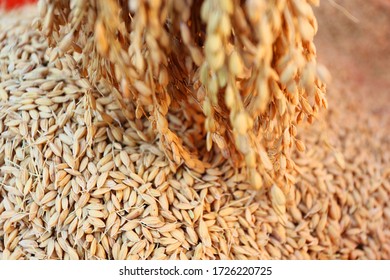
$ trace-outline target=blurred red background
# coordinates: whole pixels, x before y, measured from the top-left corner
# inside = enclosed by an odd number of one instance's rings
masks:
[[[36,0],[0,0],[0,7],[5,7],[7,9],[11,9],[25,4],[32,3],[36,2]]]

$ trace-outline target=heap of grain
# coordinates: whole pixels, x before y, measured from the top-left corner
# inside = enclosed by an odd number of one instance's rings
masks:
[[[199,151],[199,161],[204,164],[204,172],[181,165],[175,169],[165,145],[154,132],[153,122],[145,118],[129,118],[126,108],[132,103],[121,104],[113,80],[101,79],[95,86],[79,71],[86,57],[85,53],[69,52],[59,55],[56,49],[48,48],[46,39],[30,25],[37,13],[31,8],[22,13],[2,15],[0,22],[0,259],[277,259],[390,258],[390,181],[390,156],[389,125],[383,121],[384,114],[371,114],[372,104],[387,104],[367,95],[357,96],[356,92],[328,95],[334,102],[332,112],[298,134],[308,147],[307,153],[294,153],[295,164],[293,174],[285,174],[293,184],[286,198],[277,187],[254,190],[246,181],[246,167],[235,168],[217,151],[206,152],[203,113],[195,106],[171,110],[167,115],[169,128],[191,149]]]
[[[246,176],[255,188],[276,186],[287,194],[291,185],[288,174],[295,168],[289,152],[294,145],[301,151],[305,149],[303,142],[296,138],[298,124],[306,118],[311,124],[320,107],[326,107],[323,84],[318,77],[327,78],[324,70],[316,65],[316,54],[313,38],[318,28],[311,6],[319,3],[315,0],[242,1],[234,0],[216,0],[194,1],[190,0],[128,1],[101,0],[75,1],[40,0],[41,22],[36,23],[48,37],[53,48],[50,55],[50,62],[65,54],[80,53],[82,57],[79,65],[82,75],[90,80],[92,88],[103,81],[116,87],[115,94],[127,119],[131,121],[147,116],[160,142],[162,150],[169,159],[172,171],[185,162],[187,167],[202,173],[205,169],[205,163],[198,159],[201,152],[198,146],[185,142],[170,128],[167,113],[181,108],[183,115],[186,110],[201,110],[205,116],[201,120],[205,129],[197,131],[205,138],[207,151],[214,148],[236,167],[246,166]]]

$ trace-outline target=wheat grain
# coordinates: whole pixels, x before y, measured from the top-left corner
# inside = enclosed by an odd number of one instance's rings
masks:
[[[0,258],[7,259],[262,259],[268,258],[287,259],[320,259],[389,258],[389,233],[387,229],[390,217],[386,199],[389,195],[389,144],[385,129],[377,117],[368,122],[359,122],[341,101],[334,109],[350,121],[341,123],[335,119],[337,114],[328,114],[326,120],[298,132],[295,124],[278,128],[279,134],[275,148],[283,146],[283,151],[279,154],[268,146],[254,146],[245,156],[246,166],[234,167],[215,150],[206,153],[206,141],[198,134],[207,135],[201,110],[190,106],[187,113],[171,108],[168,114],[162,97],[158,109],[169,122],[160,121],[160,130],[168,124],[169,130],[163,137],[154,133],[153,125],[148,119],[131,117],[131,104],[124,105],[111,95],[116,89],[107,81],[103,80],[96,84],[80,79],[78,66],[88,59],[68,49],[66,54],[73,58],[68,60],[57,50],[46,51],[45,39],[30,28],[31,19],[18,19],[12,28],[0,27],[0,62],[0,132],[0,192],[3,199],[0,203]],[[243,75],[257,48],[252,41],[242,37],[242,42],[253,54],[236,52],[225,54],[224,63],[214,61],[215,76],[207,72],[221,90],[225,82],[232,88],[234,79],[224,70],[231,69],[235,76]],[[270,97],[274,101],[287,99],[285,104],[271,110],[295,110],[301,106],[306,115],[318,111],[308,97],[299,95],[291,83],[288,90],[277,84],[269,96],[261,96],[259,105]],[[260,13],[249,13],[256,8],[248,2],[245,10],[238,6],[237,11],[228,17],[231,25],[244,30],[249,21],[262,23]],[[185,139],[187,148],[199,151],[201,161],[194,161],[190,168],[173,164],[173,154],[186,155],[178,139]],[[240,136],[250,129],[252,113],[236,108],[232,115],[234,128]],[[195,64],[201,65],[210,57],[199,50],[193,37],[185,38],[186,27],[182,27],[186,45],[191,51]],[[220,147],[226,147],[235,160],[231,141],[222,141],[225,135],[214,132],[210,139]],[[223,22],[221,31],[210,23],[209,30],[225,44],[227,19],[209,19]],[[294,73],[283,73],[290,60],[284,53],[276,64],[290,84]],[[223,120],[214,108],[215,121],[208,124],[210,130],[220,131]],[[294,143],[301,151],[305,142],[306,152],[294,155],[294,164],[288,151]],[[149,71],[152,62],[137,60],[137,71]],[[249,174],[257,186],[270,186],[255,192],[245,181]],[[294,9],[307,16],[303,1],[293,1]],[[202,98],[214,103],[215,83]],[[22,48],[43,65],[30,64]],[[232,11],[223,0],[218,8],[228,15]],[[244,84],[230,89],[233,94],[244,93]],[[271,172],[278,172],[291,182],[288,186]],[[153,37],[148,44],[155,51],[155,39],[162,43],[166,39]],[[150,82],[145,75],[136,79],[150,88]],[[160,81],[173,74],[165,67]],[[236,99],[233,95],[233,102],[226,100],[226,106],[233,108]],[[48,26],[59,19],[49,18],[44,22]],[[45,1],[45,11],[52,11],[51,3]],[[243,151],[252,145],[249,137],[243,147]],[[187,70],[194,66],[182,65],[179,60],[177,66]],[[308,82],[312,79],[305,71],[301,73]],[[219,51],[209,41],[211,53]],[[367,117],[368,108],[362,107],[361,114]],[[163,61],[163,55],[156,51],[157,59]],[[334,139],[337,144],[322,143]],[[330,138],[324,138],[324,132],[330,133]],[[240,20],[240,13],[249,17]],[[199,87],[208,90],[208,83]],[[223,103],[229,94],[226,88]],[[325,102],[320,94],[318,102]],[[150,36],[157,35],[149,29]],[[198,50],[201,57],[194,55]]]

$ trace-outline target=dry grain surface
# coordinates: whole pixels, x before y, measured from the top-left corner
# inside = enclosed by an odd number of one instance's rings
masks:
[[[289,194],[275,185],[269,189],[253,190],[246,181],[246,168],[235,168],[220,154],[206,151],[206,144],[199,132],[205,130],[200,112],[175,110],[168,115],[170,128],[188,144],[201,151],[203,171],[174,165],[166,155],[147,119],[128,121],[109,84],[101,84],[94,88],[77,71],[83,57],[66,54],[60,57],[47,47],[46,39],[32,27],[35,10],[31,8],[23,20],[13,14],[1,15],[0,26],[0,258],[5,259],[252,259],[390,259],[390,162],[389,115],[386,107],[372,111],[378,101],[389,104],[385,94],[382,100],[361,94],[356,95],[347,88],[339,87],[329,95],[331,108],[309,127],[304,127],[297,132],[306,146],[305,152],[293,154],[294,160],[293,173],[286,175],[292,186]],[[281,158],[280,165],[293,164]]]

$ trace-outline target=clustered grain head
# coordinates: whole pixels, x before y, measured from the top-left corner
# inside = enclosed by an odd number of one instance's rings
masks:
[[[247,1],[229,0],[214,0],[194,1],[190,0],[128,1],[100,0],[76,1],[40,0],[41,21],[36,23],[48,37],[52,48],[52,61],[60,54],[78,53],[83,57],[79,65],[82,74],[95,86],[102,81],[113,85],[117,90],[116,98],[120,101],[122,109],[127,111],[126,117],[133,121],[146,116],[151,123],[151,129],[156,133],[173,170],[182,164],[201,173],[206,169],[199,156],[202,152],[188,144],[172,130],[167,115],[169,111],[181,107],[184,111],[195,107],[204,113],[203,128],[199,132],[205,138],[207,150],[215,149],[237,167],[246,166],[246,178],[256,188],[276,186],[286,194],[292,184],[286,175],[293,171],[294,163],[291,157],[291,149],[305,150],[304,143],[297,138],[297,125],[304,120],[312,123],[320,108],[327,106],[323,81],[327,78],[326,70],[316,65],[316,53],[313,38],[317,30],[317,24],[311,5],[318,5],[318,1],[308,0]]]

